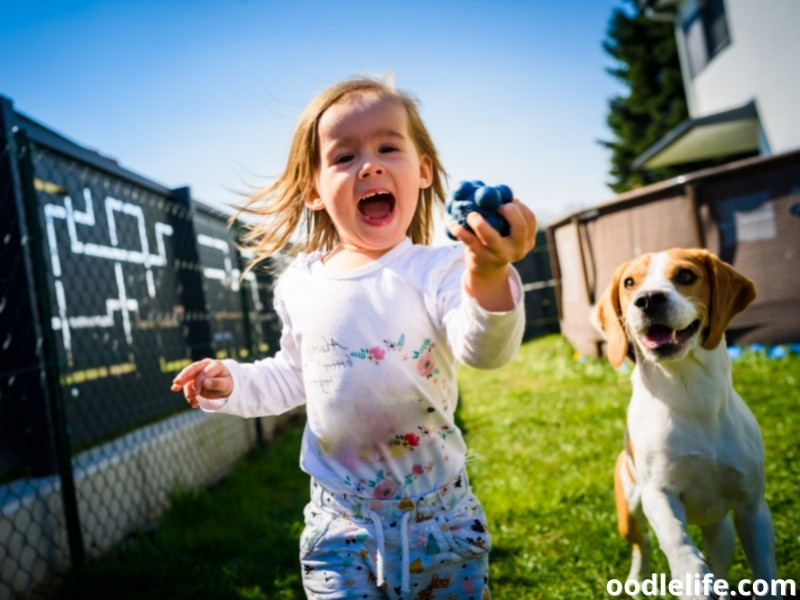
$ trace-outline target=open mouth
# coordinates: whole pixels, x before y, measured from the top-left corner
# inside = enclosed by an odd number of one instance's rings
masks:
[[[701,323],[699,319],[693,322],[686,328],[679,330],[673,329],[666,325],[660,324],[655,324],[650,326],[645,335],[642,336],[642,341],[647,349],[661,355],[668,355],[680,350],[689,339],[699,330]]]
[[[361,216],[368,222],[378,224],[384,222],[393,214],[395,203],[395,199],[393,195],[387,192],[377,192],[379,193],[370,194],[360,199],[358,205],[358,210]]]

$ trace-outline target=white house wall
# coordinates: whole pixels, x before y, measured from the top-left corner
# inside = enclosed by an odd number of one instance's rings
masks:
[[[739,107],[755,99],[767,147],[766,152],[776,154],[800,148],[800,119],[796,118],[800,102],[800,34],[800,0],[724,0],[731,43],[714,57],[692,81],[688,76],[682,31],[678,26],[678,39],[691,117],[697,118]],[[690,12],[696,1],[688,0],[679,7],[682,13]]]

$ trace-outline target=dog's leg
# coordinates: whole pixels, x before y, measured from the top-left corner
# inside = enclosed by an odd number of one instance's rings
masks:
[[[687,529],[687,520],[684,506],[678,497],[654,486],[649,486],[642,490],[642,500],[645,516],[653,529],[662,549],[668,560],[672,579],[683,581],[702,581],[710,571],[704,556],[692,541]],[[695,595],[692,589],[681,597],[685,600],[696,599],[711,600],[710,596]]]
[[[721,579],[726,579],[727,573],[727,569],[733,557],[735,545],[735,536],[733,523],[730,513],[723,520],[718,523],[701,527],[704,542],[707,549],[711,570],[716,578]]]
[[[777,569],[775,560],[774,541],[774,531],[769,509],[767,503],[762,499],[759,503],[736,513],[735,518],[736,529],[753,573],[754,578],[770,582],[777,580]],[[780,600],[776,595],[768,597]]]
[[[628,465],[626,452],[622,450],[617,461],[615,471],[615,497],[618,519],[618,527],[621,535],[632,547],[632,561],[628,579],[642,580],[650,574],[650,540],[647,531],[647,522],[642,509],[640,494]]]

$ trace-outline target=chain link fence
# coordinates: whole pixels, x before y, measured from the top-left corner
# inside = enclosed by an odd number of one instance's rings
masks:
[[[172,376],[190,361],[207,356],[253,359],[267,355],[276,347],[279,325],[271,307],[271,278],[263,272],[240,279],[242,258],[234,245],[236,229],[228,229],[226,216],[193,202],[188,189],[169,190],[123,169],[114,162],[74,144],[14,111],[12,102],[0,96],[0,281],[0,532],[0,600],[31,589],[53,574],[103,553],[134,530],[158,518],[176,486],[194,487],[212,482],[249,449],[270,436],[278,421],[211,417],[189,410],[181,395],[169,392]]]

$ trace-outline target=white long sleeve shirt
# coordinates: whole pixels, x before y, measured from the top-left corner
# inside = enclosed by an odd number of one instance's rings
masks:
[[[226,361],[234,382],[232,396],[222,401],[202,400],[203,409],[247,417],[279,414],[305,402],[307,415],[301,453],[301,468],[330,490],[387,500],[426,494],[454,478],[464,466],[466,446],[454,419],[458,395],[457,374],[460,362],[479,368],[496,368],[510,361],[520,344],[525,323],[521,283],[514,268],[510,280],[516,308],[504,313],[485,312],[463,289],[464,260],[462,247],[432,247],[412,244],[408,239],[373,263],[352,271],[334,271],[323,265],[321,253],[300,254],[281,276],[275,290],[275,308],[283,322],[280,349],[276,356],[247,365]]]

